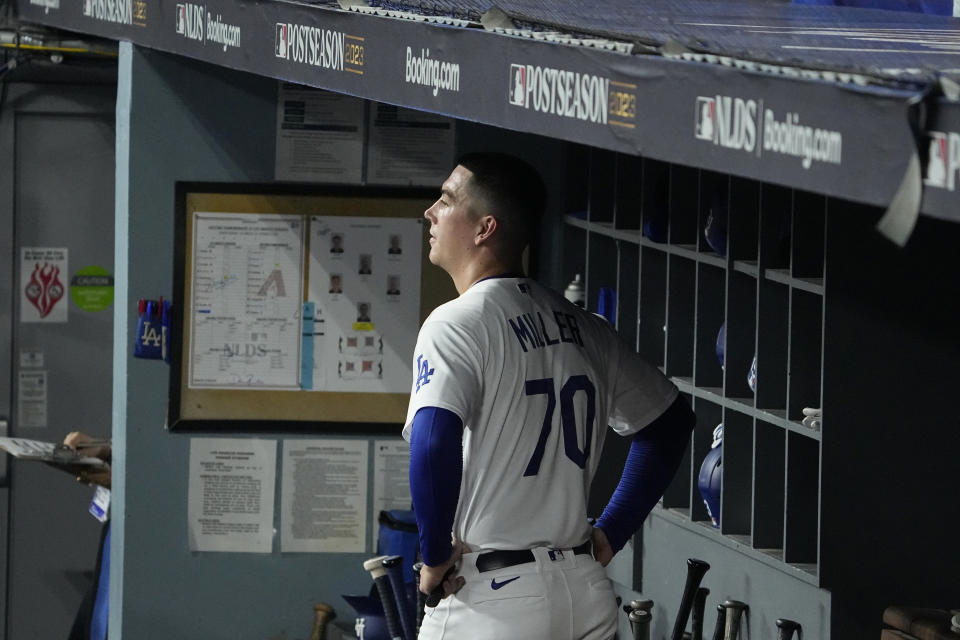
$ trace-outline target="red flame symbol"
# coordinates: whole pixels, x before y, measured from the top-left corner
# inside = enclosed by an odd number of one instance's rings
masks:
[[[45,262],[42,268],[39,263],[36,263],[25,291],[26,298],[39,310],[41,319],[46,317],[52,310],[55,305],[64,295],[64,288],[58,277],[60,271],[58,267]]]

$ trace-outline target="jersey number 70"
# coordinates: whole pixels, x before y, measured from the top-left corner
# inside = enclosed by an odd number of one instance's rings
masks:
[[[586,375],[575,375],[568,378],[560,390],[561,425],[563,433],[564,450],[567,457],[579,467],[583,469],[589,456],[595,415],[596,393],[594,385]],[[542,428],[536,447],[523,475],[528,476],[537,475],[545,452],[546,442],[552,427],[553,416],[556,406],[556,397],[554,381],[550,378],[525,381],[525,392],[526,396],[547,395],[547,405]],[[584,432],[584,447],[581,451],[578,444],[578,432],[574,407],[574,397],[579,390],[586,394],[587,406]]]

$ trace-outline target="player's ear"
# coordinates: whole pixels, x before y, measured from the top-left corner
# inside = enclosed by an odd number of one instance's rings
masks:
[[[489,240],[497,230],[499,226],[498,221],[492,215],[485,215],[480,217],[477,223],[477,230],[475,238],[475,244],[479,245]]]

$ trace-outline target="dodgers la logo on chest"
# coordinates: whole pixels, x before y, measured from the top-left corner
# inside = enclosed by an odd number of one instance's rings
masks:
[[[428,360],[419,355],[417,359],[418,372],[418,376],[416,380],[416,391],[419,392],[420,388],[430,382],[430,378],[434,373],[434,369],[429,367]]]

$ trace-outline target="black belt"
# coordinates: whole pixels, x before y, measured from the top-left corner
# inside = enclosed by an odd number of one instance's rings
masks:
[[[527,549],[523,550],[499,550],[483,553],[477,556],[476,561],[477,570],[482,573],[508,567],[526,563],[533,562],[535,558],[532,550]],[[576,554],[591,554],[591,544],[589,540],[571,550]]]

